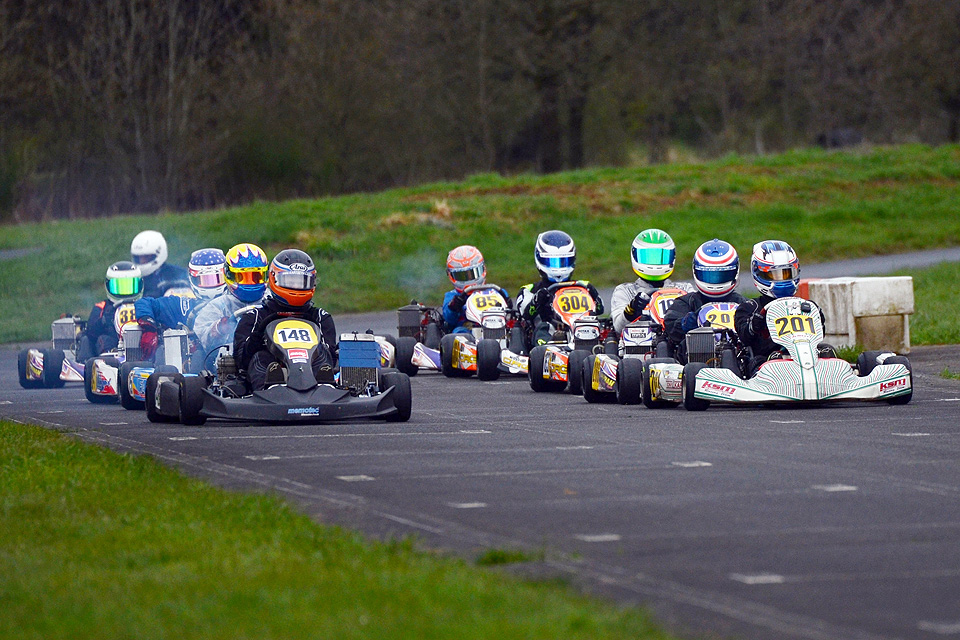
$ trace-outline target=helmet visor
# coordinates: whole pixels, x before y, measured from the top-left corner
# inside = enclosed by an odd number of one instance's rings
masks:
[[[256,285],[265,283],[266,268],[253,268],[255,269],[232,270],[228,270],[225,278],[239,285]]]
[[[137,266],[148,264],[156,260],[159,254],[154,253],[152,254],[144,254],[132,255],[132,260]]]
[[[676,249],[646,248],[639,248],[633,247],[633,254],[634,260],[639,264],[662,266],[672,265],[675,260]]]
[[[225,278],[222,271],[217,270],[213,272],[197,273],[191,273],[190,278],[194,285],[203,288],[217,287],[225,284]]]
[[[573,268],[575,264],[575,256],[564,256],[560,257],[550,256],[541,256],[539,259],[541,266],[550,269],[562,269]]]
[[[277,286],[286,289],[301,291],[314,290],[316,282],[316,273],[298,271],[282,272],[277,272],[274,277]]]
[[[773,282],[793,280],[798,277],[799,271],[796,266],[790,265],[792,266],[780,267],[775,267],[768,270],[760,270],[761,276]]]
[[[470,282],[475,281],[482,277],[484,268],[480,265],[470,267],[461,269],[454,269],[449,271],[450,275],[455,282]]]
[[[142,290],[143,283],[141,277],[118,277],[116,278],[108,278],[106,282],[106,289],[110,295],[121,297],[125,297],[139,294]]]
[[[707,284],[723,284],[731,282],[736,279],[738,272],[736,265],[716,268],[695,267],[694,272],[695,278],[700,281]]]

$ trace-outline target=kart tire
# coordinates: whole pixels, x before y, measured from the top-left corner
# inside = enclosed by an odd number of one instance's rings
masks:
[[[643,365],[639,359],[630,357],[632,358],[623,358],[618,365],[617,371],[616,392],[617,401],[621,404],[626,405],[633,405],[641,403],[641,390],[643,369]]]
[[[672,358],[671,350],[669,343],[665,340],[660,340],[656,345],[655,350],[655,354],[656,358],[661,359],[668,359]]]
[[[720,355],[720,366],[733,372],[740,378],[742,379],[744,376],[743,372],[740,367],[735,354],[733,350],[728,348],[723,350]]]
[[[407,336],[397,339],[395,361],[396,359],[396,368],[400,371],[410,376],[415,376],[418,371],[418,367],[412,363],[412,358],[414,354],[414,350],[417,343],[415,338]]]
[[[138,400],[131,395],[129,384],[129,375],[133,368],[138,367],[153,367],[152,363],[143,361],[125,361],[121,366],[118,375],[118,393],[120,405],[125,409],[130,410],[143,410],[146,402]]]
[[[684,366],[683,372],[682,391],[682,403],[685,409],[689,411],[705,411],[709,406],[711,401],[698,398],[696,398],[694,394],[696,382],[696,376],[698,372],[707,366],[703,363],[689,363]]]
[[[410,381],[410,377],[401,372],[388,372],[381,377],[382,392],[391,387],[394,387],[393,397],[396,411],[386,417],[386,421],[391,422],[405,422],[409,420],[411,414],[412,404],[412,394]]]
[[[536,392],[562,392],[566,386],[566,382],[549,379],[545,379],[542,374],[543,369],[544,359],[547,349],[547,345],[539,345],[531,349],[528,364],[528,378],[532,389]]]
[[[497,380],[500,376],[500,371],[499,366],[500,362],[501,348],[499,342],[493,339],[481,339],[477,344],[477,376],[479,380],[488,381]]]
[[[590,403],[604,403],[609,402],[615,399],[615,394],[594,390],[592,384],[593,372],[597,356],[592,354],[583,360],[580,377],[581,377],[582,393],[585,400]]]
[[[179,420],[183,425],[196,426],[204,424],[207,418],[200,413],[203,405],[204,390],[208,387],[205,378],[198,376],[185,376],[178,373],[174,378],[177,382],[179,389]]]
[[[167,415],[160,413],[157,404],[158,389],[161,382],[172,378],[172,376],[168,373],[155,370],[147,379],[145,391],[145,399],[144,406],[148,419],[152,423],[167,423],[176,422],[177,417]]]
[[[441,344],[441,332],[439,326],[432,322],[427,324],[424,339],[424,345],[435,350],[439,349]]]
[[[120,364],[117,358],[113,357],[108,357],[102,358],[95,356],[86,360],[84,371],[84,387],[85,395],[88,401],[94,404],[112,404],[118,401],[117,396],[104,396],[93,393],[92,389],[94,370],[93,362],[98,359],[102,359],[104,364],[108,366],[113,366],[119,369]]]
[[[907,357],[903,356],[893,356],[888,358],[884,362],[885,365],[890,364],[904,364],[910,372],[910,378],[911,390],[906,394],[894,397],[887,400],[888,403],[892,405],[906,405],[912,400],[913,388],[912,367]]]
[[[526,352],[523,329],[519,326],[515,326],[510,329],[510,336],[507,348],[515,354],[522,355],[526,355]]]
[[[593,354],[588,350],[574,350],[568,356],[567,374],[568,380],[568,389],[571,394],[576,395],[583,395],[584,387],[582,380],[582,374],[584,359]]]
[[[603,354],[611,356],[619,356],[619,350],[618,341],[612,337],[603,342]]]
[[[397,338],[391,334],[383,334],[383,336],[384,340],[390,344],[395,348],[396,348],[397,344]]]
[[[877,365],[877,357],[883,353],[883,351],[873,350],[871,351],[864,351],[859,354],[857,358],[857,363],[858,375],[861,377],[865,377],[869,375]]]
[[[18,354],[18,377],[20,386],[25,389],[32,389],[43,388],[43,379],[37,380],[31,380],[27,378],[27,366],[29,359],[29,349],[23,349]]]
[[[444,376],[451,378],[469,376],[472,372],[461,370],[453,366],[452,358],[455,345],[455,338],[454,334],[446,334],[440,341],[440,350],[441,370]]]
[[[64,351],[57,349],[47,349],[42,351],[43,355],[44,368],[42,378],[44,387],[49,388],[61,388],[66,384],[60,377],[64,359]]]
[[[677,362],[671,358],[654,358],[647,361],[643,364],[641,375],[641,400],[645,407],[652,409],[677,407],[677,403],[652,398],[652,389],[650,385],[650,369],[649,365],[656,364],[672,364]]]

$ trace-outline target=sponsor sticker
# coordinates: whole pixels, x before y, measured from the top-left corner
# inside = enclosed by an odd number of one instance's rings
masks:
[[[307,362],[308,354],[308,350],[299,348],[288,349],[288,354],[292,362]]]
[[[896,380],[880,383],[880,393],[888,393],[906,389],[907,385],[907,378],[901,378]]]
[[[287,410],[287,415],[297,415],[302,417],[311,416],[315,416],[319,415],[319,407],[300,407],[296,408],[291,408]]]
[[[703,390],[717,393],[728,396],[732,396],[735,392],[735,388],[728,385],[724,385],[709,381],[705,381],[702,386]]]

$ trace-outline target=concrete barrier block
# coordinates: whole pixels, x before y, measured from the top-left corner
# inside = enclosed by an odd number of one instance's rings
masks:
[[[910,351],[909,326],[909,315],[914,312],[914,301],[912,281],[911,277],[868,277],[864,278],[839,278],[811,280],[807,283],[808,297],[820,306],[825,316],[825,340],[837,346],[850,346],[859,345],[866,349],[880,349],[906,353]]]

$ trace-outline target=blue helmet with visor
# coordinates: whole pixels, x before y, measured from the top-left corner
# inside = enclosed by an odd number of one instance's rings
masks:
[[[556,230],[551,230],[539,234],[535,247],[535,261],[541,276],[555,283],[568,280],[575,267],[576,255],[576,250],[574,242],[570,235],[562,231]]]

